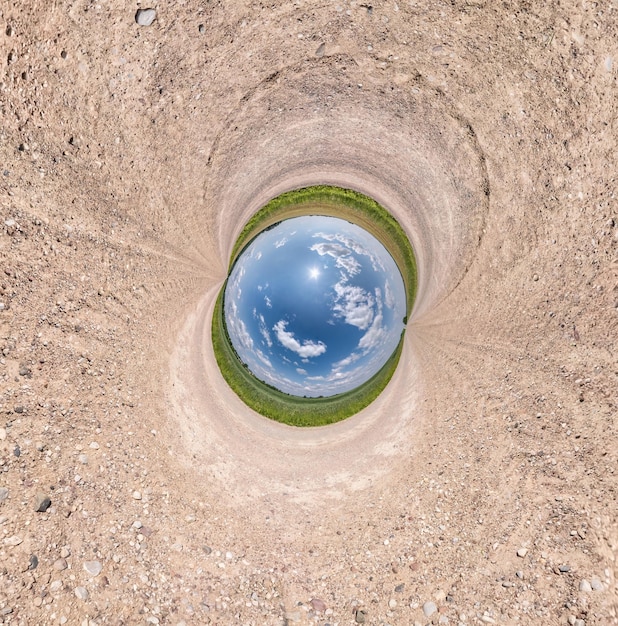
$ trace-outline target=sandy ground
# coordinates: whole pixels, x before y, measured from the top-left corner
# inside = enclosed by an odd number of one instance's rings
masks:
[[[376,624],[617,625],[618,619],[617,413],[618,409],[618,216],[617,144],[618,6],[612,2],[308,2],[155,2],[156,18],[150,27],[135,24],[136,4],[114,1],[0,2],[0,624]],[[384,395],[359,415],[331,427],[302,431],[272,423],[250,412],[226,386],[214,364],[209,337],[210,315],[235,237],[248,217],[273,195],[291,188],[316,182],[346,185],[373,196],[397,216],[417,250],[421,284],[400,367]]]

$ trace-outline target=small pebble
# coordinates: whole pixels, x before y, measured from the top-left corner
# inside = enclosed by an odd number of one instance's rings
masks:
[[[585,621],[582,619],[576,619],[573,626],[585,626]]]
[[[517,552],[517,556],[521,558],[523,558],[527,555],[528,551],[526,548],[522,547]]]
[[[153,22],[156,16],[156,11],[152,8],[145,9],[138,9],[135,15],[135,20],[138,25],[143,26],[150,26]]]
[[[29,561],[29,565],[27,569],[32,570],[36,569],[39,563],[38,557],[35,555],[31,555]]]
[[[326,608],[326,606],[323,600],[317,598],[313,598],[310,602],[311,605],[314,611],[319,612],[325,612]]]
[[[79,586],[74,589],[74,593],[77,598],[83,601],[87,600],[89,596],[88,591],[83,587]]]
[[[365,611],[358,609],[355,613],[355,619],[356,623],[363,624],[366,622],[366,615]]]
[[[51,505],[51,499],[44,494],[39,492],[35,498],[35,512],[46,512]]]
[[[597,578],[593,578],[590,582],[590,585],[593,591],[603,591],[604,589],[603,583]]]
[[[435,603],[430,601],[424,603],[422,608],[423,612],[426,617],[430,617],[432,615],[437,611],[437,607]]]
[[[61,571],[65,570],[68,566],[68,564],[65,558],[59,558],[54,562],[53,566],[57,571]]]
[[[84,569],[89,574],[94,577],[98,576],[102,570],[102,564],[98,561],[86,561],[83,565]]]
[[[133,499],[137,500],[141,500],[142,499],[142,495],[141,492],[137,491],[134,491],[132,495]]]
[[[4,501],[8,498],[9,492],[8,488],[2,487],[0,487],[0,503]]]
[[[567,573],[569,572],[571,568],[570,566],[565,564],[566,565],[563,565],[559,566],[559,571],[562,573]]]

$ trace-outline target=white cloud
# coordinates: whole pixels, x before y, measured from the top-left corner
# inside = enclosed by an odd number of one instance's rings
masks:
[[[349,285],[344,285],[338,282],[333,287],[337,295],[333,309],[335,313],[344,318],[346,323],[357,327],[361,330],[367,329],[371,323],[374,315],[374,299],[372,295],[360,287]]]
[[[242,346],[250,350],[253,348],[253,340],[243,320],[236,317],[234,325],[236,330],[236,334],[239,341]]]
[[[370,328],[360,340],[358,346],[360,348],[366,353],[372,350],[386,339],[387,333],[382,325],[383,317],[381,313],[376,315]]]
[[[301,374],[302,375],[307,375],[308,373],[305,369],[301,368],[296,368],[297,373]]]
[[[395,300],[393,291],[387,278],[385,281],[385,305],[391,310],[395,305]]]
[[[265,296],[264,298],[266,306],[269,308],[272,308],[272,302],[268,296]]]
[[[347,357],[333,364],[332,369],[333,372],[340,371],[344,369],[361,358],[361,354],[354,352]]]
[[[279,248],[283,246],[287,243],[288,239],[284,236],[283,238],[275,242],[275,245],[274,243],[275,248]]]
[[[341,245],[334,243],[318,243],[311,246],[309,250],[317,252],[321,256],[327,255],[334,258],[336,267],[343,270],[353,276],[361,272],[361,265],[352,255],[348,249]]]
[[[377,255],[374,254],[357,241],[351,238],[341,234],[316,233],[313,237],[319,237],[327,241],[336,241],[340,243],[352,252],[358,255],[363,255],[369,257],[373,267],[374,271],[378,271],[378,269],[384,271],[384,267]]]
[[[286,330],[287,324],[286,320],[279,320],[273,328],[276,334],[278,341],[286,348],[296,353],[301,357],[306,358],[316,357],[326,352],[327,346],[322,342],[314,342],[306,339],[302,344],[295,338],[293,333]]]
[[[257,357],[264,363],[267,367],[272,368],[272,364],[271,362],[262,351],[258,349],[256,352]]]
[[[265,321],[264,317],[260,313],[259,318],[259,330],[269,348],[272,347],[272,340]]]

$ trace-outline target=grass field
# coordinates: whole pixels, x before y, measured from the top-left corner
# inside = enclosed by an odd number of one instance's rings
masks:
[[[403,348],[404,330],[397,348],[379,372],[358,388],[342,394],[321,398],[305,398],[286,394],[255,378],[235,352],[227,332],[224,315],[224,296],[227,281],[220,291],[213,314],[212,327],[213,350],[221,372],[227,383],[243,402],[257,412],[271,419],[294,426],[319,426],[333,423],[354,415],[374,401],[387,385],[395,371]],[[315,186],[285,193],[270,202],[251,218],[237,240],[231,256],[230,271],[239,255],[257,234],[282,220],[303,215],[326,215],[348,220],[360,226],[372,234],[385,246],[400,268],[406,289],[407,315],[411,311],[416,291],[417,278],[414,254],[404,231],[392,216],[375,201],[355,191],[329,186]]]

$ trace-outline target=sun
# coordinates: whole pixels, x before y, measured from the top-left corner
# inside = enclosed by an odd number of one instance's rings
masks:
[[[314,267],[309,270],[309,278],[316,281],[320,274],[320,272],[319,268],[315,267]]]

